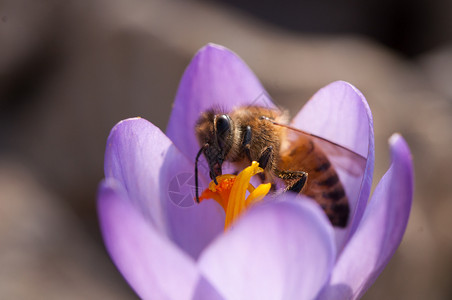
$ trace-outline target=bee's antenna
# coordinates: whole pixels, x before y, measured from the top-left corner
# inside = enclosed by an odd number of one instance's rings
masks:
[[[195,162],[195,182],[196,198],[196,202],[199,203],[199,192],[198,175],[198,162],[199,158],[202,153],[202,152],[210,145],[206,143],[203,147],[202,146],[197,154]]]

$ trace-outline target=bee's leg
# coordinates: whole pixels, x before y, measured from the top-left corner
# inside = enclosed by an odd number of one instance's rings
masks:
[[[275,172],[279,175],[277,176],[285,181],[292,181],[293,183],[288,186],[287,185],[286,191],[291,191],[296,193],[300,193],[300,192],[306,183],[308,177],[308,173],[301,171],[279,171]]]
[[[247,125],[243,141],[243,145],[245,152],[246,155],[250,162],[252,161],[250,150],[250,146],[252,135],[251,127]]]
[[[252,138],[252,134],[251,127],[247,125],[244,137],[242,146],[243,145],[245,153],[250,162],[254,161],[253,160],[251,156],[250,147],[251,140]],[[269,161],[273,154],[273,147],[269,146],[262,152],[258,160],[259,166],[264,170],[267,166]],[[264,181],[265,179],[265,175],[264,173],[260,173],[261,180]]]
[[[258,160],[259,166],[260,167],[264,169],[266,168],[273,154],[273,148],[272,146],[268,146],[261,154]]]
[[[258,160],[259,166],[260,167],[265,170],[267,167],[270,160],[271,162],[271,160],[273,153],[273,148],[272,146],[268,146],[261,154]],[[265,180],[265,173],[259,173],[259,175],[263,183]]]

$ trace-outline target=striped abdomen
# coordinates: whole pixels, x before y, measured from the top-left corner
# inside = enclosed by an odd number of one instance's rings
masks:
[[[343,227],[347,225],[349,210],[348,200],[345,191],[335,170],[327,157],[321,149],[308,137],[300,135],[298,138],[286,146],[285,149],[281,150],[280,157],[278,164],[278,169],[284,171],[303,171],[308,173],[308,179],[301,193],[306,195],[316,200],[323,209],[334,226]],[[286,180],[286,183],[289,187],[294,182]]]

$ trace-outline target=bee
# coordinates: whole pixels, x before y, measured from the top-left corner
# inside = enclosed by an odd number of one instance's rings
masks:
[[[264,169],[264,173],[260,173],[262,181],[274,184],[279,180],[283,182],[285,186],[284,190],[303,194],[314,199],[322,208],[333,225],[339,227],[346,227],[350,212],[349,201],[335,167],[327,156],[326,152],[339,154],[347,158],[350,162],[360,164],[359,168],[363,170],[364,158],[358,154],[337,144],[287,125],[287,114],[281,110],[254,106],[243,106],[235,109],[227,114],[211,109],[201,114],[195,126],[195,133],[201,146],[196,158],[195,168],[196,192],[198,203],[198,163],[200,155],[204,154],[208,165],[210,178],[217,184],[216,177],[222,174],[222,166],[225,161],[233,163],[239,170],[247,166],[253,161],[257,161],[260,167]]]

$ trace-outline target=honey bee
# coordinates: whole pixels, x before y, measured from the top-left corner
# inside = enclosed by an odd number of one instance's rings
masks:
[[[362,166],[365,160],[362,156],[344,147],[316,136],[286,125],[287,118],[286,113],[276,109],[253,106],[245,106],[236,108],[227,114],[212,109],[202,113],[195,126],[195,132],[201,147],[196,157],[195,171],[196,189],[198,189],[198,162],[200,155],[204,154],[209,167],[210,178],[216,183],[216,177],[222,174],[222,166],[225,161],[231,162],[238,168],[242,169],[247,166],[253,161],[257,161],[264,172],[260,174],[262,181],[274,183],[281,179],[285,186],[284,191],[290,191],[303,194],[315,199],[325,212],[332,224],[338,227],[346,227],[350,212],[349,201],[335,167],[326,154],[325,149],[330,153],[335,152],[347,158],[352,162],[356,162]],[[199,202],[197,190],[197,201]]]

